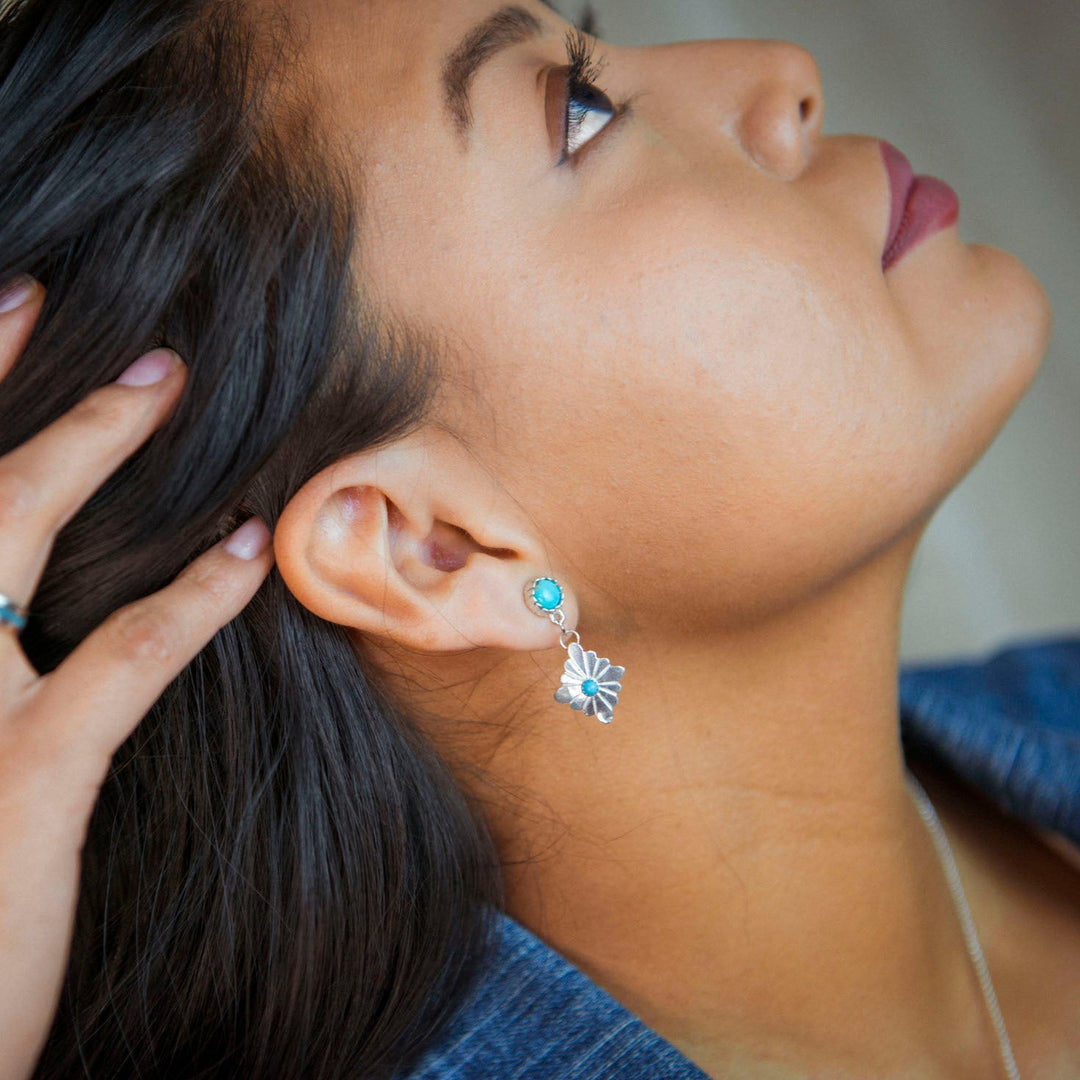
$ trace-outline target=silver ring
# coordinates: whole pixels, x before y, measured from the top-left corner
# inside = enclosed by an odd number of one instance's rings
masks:
[[[0,592],[0,628],[12,627],[17,633],[25,628],[27,620],[27,611],[10,598]]]

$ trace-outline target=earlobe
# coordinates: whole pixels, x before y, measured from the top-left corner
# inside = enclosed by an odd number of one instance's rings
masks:
[[[278,570],[296,599],[322,618],[415,649],[432,652],[452,652],[487,647],[526,651],[551,648],[559,643],[558,628],[532,613],[521,597],[524,583],[550,570],[515,501],[505,498],[468,455],[454,453],[452,445],[433,447],[430,439],[410,439],[389,448],[361,452],[331,465],[312,478],[293,496],[276,525],[274,543]],[[567,596],[567,620],[576,619],[577,611]]]

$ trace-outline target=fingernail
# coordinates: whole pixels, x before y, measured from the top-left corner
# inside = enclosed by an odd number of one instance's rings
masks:
[[[264,523],[258,518],[251,518],[234,532],[224,544],[224,549],[234,556],[244,560],[251,560],[257,557],[265,550],[270,539],[270,532]]]
[[[36,283],[34,279],[25,274],[19,274],[0,289],[0,314],[15,310],[29,300],[35,291]]]
[[[140,387],[152,385],[162,381],[179,361],[179,356],[171,349],[156,349],[141,357],[128,367],[116,381],[117,384]]]

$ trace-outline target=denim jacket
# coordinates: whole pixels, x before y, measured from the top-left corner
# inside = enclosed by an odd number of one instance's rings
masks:
[[[926,755],[980,789],[1006,813],[1080,845],[1080,636],[1032,639],[1012,644],[981,660],[901,667],[899,685],[902,744],[906,755]],[[399,1080],[706,1080],[706,1074],[565,958],[509,916],[497,914],[496,948],[469,996],[439,1039]]]

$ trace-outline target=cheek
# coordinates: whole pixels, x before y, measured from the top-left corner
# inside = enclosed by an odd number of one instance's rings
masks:
[[[538,524],[591,582],[653,619],[740,618],[781,603],[846,569],[907,525],[936,487],[916,369],[883,283],[820,257],[702,244],[673,235],[669,255],[649,261],[562,275],[559,287],[531,281],[511,305],[496,299],[489,310],[520,312],[513,329],[493,315],[482,354],[502,358],[485,368],[494,435],[488,454],[509,489],[531,507]],[[642,566],[628,594],[624,577],[628,561]]]
[[[398,307],[451,344],[439,417],[461,433],[581,579],[598,590],[584,602],[614,624],[622,617],[693,624],[761,616],[843,574],[910,526],[956,478],[943,450],[942,390],[919,364],[909,322],[902,317],[860,234],[845,235],[836,220],[695,202],[682,193],[680,199],[591,217],[571,236],[536,237],[492,227],[440,245],[418,244],[425,254],[390,292]],[[454,258],[437,266],[430,253],[444,247]]]

